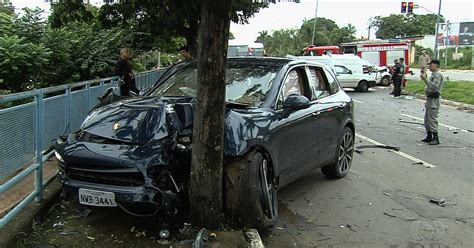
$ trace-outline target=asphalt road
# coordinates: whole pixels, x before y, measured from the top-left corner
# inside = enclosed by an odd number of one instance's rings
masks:
[[[472,169],[474,157],[474,132],[474,119],[472,114],[443,106],[440,112],[440,146],[430,146],[421,142],[424,133],[421,119],[423,115],[423,101],[396,99],[388,95],[388,89],[379,87],[365,93],[349,92],[355,101],[355,111],[357,135],[356,146],[378,144],[378,143],[400,147],[400,152],[377,148],[360,149],[364,154],[355,153],[351,171],[346,178],[338,180],[327,180],[318,169],[279,191],[280,207],[280,219],[274,228],[261,234],[266,247],[457,247],[471,247],[474,242],[474,173]],[[26,246],[49,245],[40,247],[111,247],[155,247],[160,244],[170,247],[158,239],[159,230],[174,228],[159,225],[152,219],[135,218],[117,209],[96,209],[87,217],[81,217],[77,202],[57,202],[42,222],[34,226],[32,234],[23,240]],[[444,207],[431,203],[431,199],[445,199],[446,203]],[[222,247],[232,247],[233,241],[226,241]],[[224,233],[217,236],[223,240]],[[409,121],[415,123],[403,123],[399,121]],[[176,244],[172,247],[182,247]]]
[[[423,102],[418,100],[396,99],[388,95],[388,89],[376,88],[367,93],[349,92],[356,102],[357,146],[378,143],[400,147],[400,153],[384,149],[360,149],[364,154],[355,154],[350,174],[346,178],[339,180],[327,180],[319,170],[280,190],[279,193],[281,218],[277,226],[263,237],[268,247],[465,247],[471,247],[474,243],[474,171],[472,170],[474,154],[474,133],[467,130],[474,130],[474,119],[472,114],[460,111],[450,107],[441,107],[439,122],[444,125],[439,128],[441,145],[432,147],[419,141],[423,138],[423,125],[403,123],[399,121],[422,122],[423,114]],[[433,199],[445,199],[446,203],[445,207],[429,202]]]
[[[441,71],[447,80],[451,80],[452,81],[457,80],[474,81],[474,70],[441,70]],[[420,80],[419,69],[413,69],[413,71],[414,75],[408,75],[405,77],[409,80]]]

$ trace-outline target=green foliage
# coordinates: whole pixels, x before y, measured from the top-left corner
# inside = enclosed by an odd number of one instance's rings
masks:
[[[472,92],[474,92],[474,81],[445,81],[444,87],[441,92],[442,98],[445,99],[470,104],[474,104],[474,99],[472,96]],[[411,92],[415,92],[419,94],[424,94],[424,89],[425,85],[423,81],[419,80],[414,81],[409,81],[407,85],[407,89]]]
[[[314,45],[322,46],[323,45],[338,45],[344,42],[350,42],[355,40],[355,27],[349,24],[348,26],[340,28],[338,26],[334,21],[324,18],[316,18],[316,22],[314,19],[304,21],[300,29],[286,29],[274,31],[272,35],[269,35],[268,31],[262,31],[255,41],[263,43],[267,54],[273,56],[284,56],[288,54],[293,55],[301,55],[304,47],[311,43],[313,32],[313,26],[315,26]]]
[[[416,14],[408,16],[400,14],[392,14],[389,16],[376,16],[372,21],[371,25],[377,29],[376,33],[376,37],[381,39],[400,38],[415,36],[420,36],[428,34],[434,34],[435,32],[436,20],[437,16],[433,14],[421,15],[416,15]],[[445,19],[442,17],[441,22]]]
[[[41,44],[37,45],[27,42],[25,37],[21,38],[15,35],[0,37],[0,89],[16,92],[32,89],[39,76],[43,71],[44,66],[47,64],[51,52]]]
[[[447,61],[445,58],[445,53],[446,49],[440,49],[439,53],[440,57],[441,65],[443,68],[450,69],[474,69],[472,66],[473,66],[472,62],[473,54],[472,56],[473,48],[471,47],[460,47],[462,48],[458,48],[458,53],[462,53],[462,58],[458,60],[454,60],[453,56],[455,52],[455,48],[448,48],[447,51]],[[447,65],[445,65],[445,62],[447,62]]]
[[[83,23],[92,23],[94,20],[94,13],[97,13],[96,7],[90,5],[86,5],[81,2],[83,1],[60,0],[51,4],[52,9],[52,13],[49,17],[50,24],[52,28],[59,28],[70,23],[82,22]]]

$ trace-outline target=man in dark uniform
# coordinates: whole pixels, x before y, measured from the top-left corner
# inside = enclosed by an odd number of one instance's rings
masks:
[[[427,142],[431,145],[439,145],[438,130],[438,122],[437,120],[439,112],[441,101],[440,94],[444,84],[443,75],[439,71],[440,60],[432,59],[429,65],[429,69],[432,73],[428,79],[426,73],[421,74],[420,77],[425,83],[425,90],[426,96],[424,124],[427,135],[422,141]]]
[[[123,80],[123,84],[120,85],[120,95],[125,96],[130,96],[129,92],[131,91],[137,93],[135,94],[139,94],[139,91],[136,86],[135,82],[135,78],[132,69],[132,67],[129,61],[130,59],[130,52],[129,48],[122,48],[120,51],[120,57],[115,66],[115,70],[114,75],[121,77]]]
[[[402,76],[403,76],[402,72],[403,68],[400,64],[398,60],[394,60],[395,66],[394,64],[394,69],[392,77],[393,85],[394,85],[394,89],[393,94],[394,92],[394,97],[397,97],[401,95],[401,90]]]

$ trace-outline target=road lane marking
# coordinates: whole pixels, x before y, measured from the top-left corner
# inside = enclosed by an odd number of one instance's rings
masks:
[[[463,129],[447,125],[439,123],[438,124],[438,125],[446,127],[452,129],[461,131],[467,133],[471,133],[470,131]],[[415,119],[424,121],[424,119],[422,118],[417,117],[406,114],[400,114],[403,116]]]
[[[426,167],[431,168],[435,168],[436,166],[429,163],[420,159],[414,157],[408,154],[404,153],[400,151],[390,150],[394,153],[413,161],[413,162],[417,163],[421,163]],[[356,137],[357,137],[366,141],[374,144],[375,145],[380,145],[384,146],[386,145],[381,143],[364,136],[358,133],[356,133]]]
[[[353,101],[358,103],[363,104],[363,102],[361,101],[357,101],[359,100],[352,99]]]

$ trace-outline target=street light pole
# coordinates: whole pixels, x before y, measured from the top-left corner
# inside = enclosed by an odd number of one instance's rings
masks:
[[[441,5],[441,0],[439,0],[439,6],[437,18],[436,25],[435,39],[434,54],[434,58],[438,59],[438,42],[437,37],[438,39],[439,23],[440,19]]]
[[[316,20],[318,8],[319,0],[316,0],[315,16],[314,18],[313,25],[313,31],[312,36],[311,45],[314,45],[315,31],[316,24]]]

